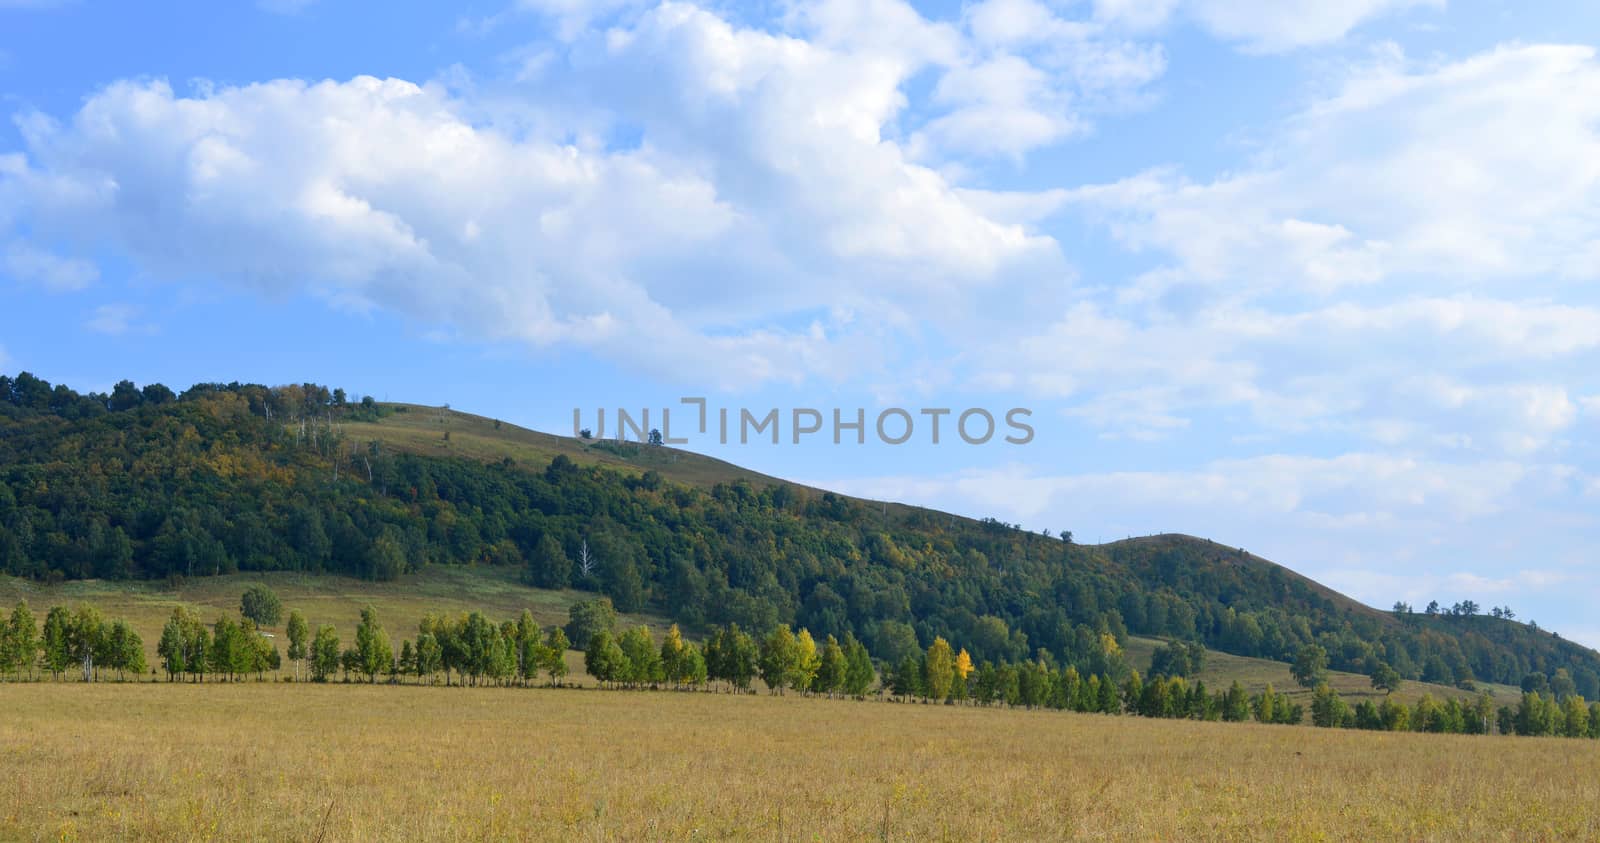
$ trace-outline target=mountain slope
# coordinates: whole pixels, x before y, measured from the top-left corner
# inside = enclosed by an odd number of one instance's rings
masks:
[[[0,380],[0,571],[32,578],[176,579],[245,570],[341,573],[384,581],[435,565],[486,565],[516,569],[534,585],[604,591],[625,611],[653,609],[692,627],[732,622],[761,631],[781,622],[807,626],[817,637],[856,635],[882,660],[894,662],[941,635],[981,659],[1020,660],[1041,651],[1099,674],[1128,668],[1103,647],[1101,633],[1197,639],[1225,653],[1282,660],[1313,641],[1327,649],[1333,668],[1361,672],[1387,661],[1407,677],[1456,684],[1472,679],[1517,684],[1528,673],[1567,672],[1586,696],[1600,696],[1600,654],[1526,626],[1494,618],[1393,617],[1238,549],[1186,536],[1159,536],[1095,546],[1074,545],[990,520],[976,521],[905,506],[886,507],[766,478],[708,458],[660,448],[585,442],[526,431],[485,419],[413,407],[348,404],[341,392],[317,386],[198,385],[176,398],[169,390],[122,385],[110,396],[82,395],[23,374]]]

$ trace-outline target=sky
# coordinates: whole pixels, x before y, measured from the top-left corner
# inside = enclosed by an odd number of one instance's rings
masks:
[[[1206,536],[1280,562],[1375,606],[1472,599],[1597,646],[1600,340],[1600,6],[1472,0],[994,0],[910,4],[901,0],[589,0],[391,4],[321,0],[158,4],[0,0],[0,250],[0,369],[100,391],[125,378],[182,388],[197,381],[321,382],[382,399],[441,404],[560,434],[646,409],[687,447],[792,480],[1102,541],[1168,531]],[[779,427],[739,440],[739,414],[777,409]],[[866,426],[833,438],[832,411]],[[716,434],[719,408],[733,419],[727,445]]]

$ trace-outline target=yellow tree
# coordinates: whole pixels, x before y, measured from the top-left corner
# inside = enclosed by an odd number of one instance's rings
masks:
[[[820,668],[821,658],[813,638],[807,629],[802,628],[796,637],[796,646],[797,654],[790,680],[790,687],[803,693],[810,690]]]
[[[952,694],[956,700],[963,700],[967,699],[968,678],[974,669],[971,658],[967,651],[963,647],[956,656],[953,668],[954,678]]]
[[[681,684],[685,676],[687,668],[684,645],[678,625],[673,623],[669,628],[661,644],[660,655],[663,670],[667,680],[675,684]]]

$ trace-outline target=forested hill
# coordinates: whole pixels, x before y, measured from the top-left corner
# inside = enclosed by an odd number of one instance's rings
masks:
[[[1225,652],[1284,660],[1308,642],[1321,644],[1335,669],[1367,672],[1386,662],[1408,678],[1460,684],[1474,680],[1516,684],[1532,673],[1566,672],[1586,697],[1600,697],[1600,654],[1516,621],[1479,615],[1378,612],[1240,549],[1186,536],[1163,536],[1086,547],[991,520],[977,521],[909,507],[881,505],[774,481],[718,461],[664,448],[553,437],[474,417],[409,406],[348,402],[343,391],[318,386],[198,385],[184,392],[123,382],[110,395],[78,393],[25,374],[0,379],[0,572],[37,579],[197,577],[243,570],[292,570],[395,579],[428,565],[516,566],[534,586],[601,590],[626,612],[651,606],[691,628],[730,623],[761,631],[781,622],[807,627],[816,636],[852,632],[889,663],[942,635],[981,660],[1021,660],[1040,651],[1094,674],[1119,669],[1102,633],[1194,639]]]

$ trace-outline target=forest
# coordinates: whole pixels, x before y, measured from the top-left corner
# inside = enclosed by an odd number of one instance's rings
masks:
[[[344,423],[406,410],[318,385],[198,384],[182,392],[123,380],[109,394],[83,393],[23,373],[0,379],[0,572],[46,582],[80,578],[176,580],[242,571],[297,571],[393,580],[432,565],[512,566],[534,587],[593,590],[626,613],[650,607],[690,630],[804,628],[817,639],[853,640],[891,673],[941,640],[960,641],[974,662],[1007,665],[1045,664],[1086,677],[1107,673],[1105,644],[1135,634],[1196,643],[1224,652],[1289,661],[1310,645],[1321,649],[1332,669],[1457,685],[1484,681],[1529,686],[1566,676],[1578,697],[1600,698],[1600,654],[1465,600],[1452,612],[1379,612],[1238,549],[1201,539],[1168,536],[1089,547],[991,519],[972,520],[919,509],[900,514],[844,496],[776,483],[759,488],[742,481],[704,489],[673,481],[657,471],[632,472],[557,458],[537,464],[408,453],[376,441],[355,441],[341,432]]]

